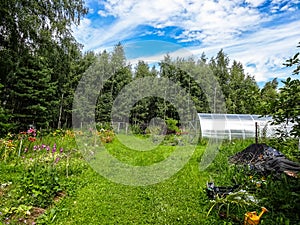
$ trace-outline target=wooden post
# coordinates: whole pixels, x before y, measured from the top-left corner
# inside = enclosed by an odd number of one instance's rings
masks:
[[[258,144],[258,124],[259,123],[255,122],[255,143]]]

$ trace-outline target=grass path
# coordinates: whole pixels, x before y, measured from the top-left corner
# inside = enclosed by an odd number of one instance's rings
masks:
[[[79,189],[75,197],[63,199],[57,207],[61,211],[57,215],[55,221],[60,221],[53,224],[203,224],[207,210],[207,205],[201,203],[201,199],[206,197],[203,189],[209,178],[208,172],[200,172],[198,168],[199,164],[199,159],[204,150],[204,146],[199,146],[188,164],[179,172],[169,179],[161,183],[155,185],[140,187],[127,186],[110,182],[89,168],[84,173],[85,181],[86,185]]]

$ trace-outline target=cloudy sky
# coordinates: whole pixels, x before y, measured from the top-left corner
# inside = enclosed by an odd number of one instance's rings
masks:
[[[180,49],[199,57],[204,52],[208,58],[214,57],[219,50],[223,49],[232,62],[234,59],[243,63],[246,72],[255,77],[256,81],[261,84],[275,77],[282,79],[291,75],[291,70],[282,66],[285,60],[296,53],[296,47],[300,41],[300,0],[108,0],[104,1],[86,0],[86,4],[89,9],[89,13],[81,22],[80,26],[73,29],[76,39],[84,45],[84,50],[100,51],[105,49],[109,50],[120,41],[125,47],[127,57],[133,61],[138,58],[149,62],[162,59],[166,53],[180,54]]]

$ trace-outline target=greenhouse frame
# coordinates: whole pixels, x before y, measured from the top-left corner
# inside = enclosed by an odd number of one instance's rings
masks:
[[[198,113],[199,119],[200,120],[201,134],[202,137],[211,138],[219,138],[232,140],[233,139],[240,139],[255,138],[256,134],[260,137],[276,137],[276,129],[284,128],[288,135],[291,130],[293,124],[288,124],[287,126],[277,125],[271,125],[272,117],[268,116],[264,116],[248,114],[218,114],[202,113]]]

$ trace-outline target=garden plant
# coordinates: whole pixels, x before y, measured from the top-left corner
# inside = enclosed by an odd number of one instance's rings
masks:
[[[297,224],[300,220],[298,213],[300,202],[299,192],[300,188],[300,182],[298,178],[285,175],[276,178],[271,174],[266,177],[259,174],[247,167],[230,164],[228,158],[251,144],[255,140],[240,140],[224,141],[217,156],[211,165],[205,170],[199,170],[199,164],[207,143],[206,139],[200,140],[192,157],[185,167],[170,178],[160,183],[148,186],[129,186],[111,182],[94,171],[85,160],[76,145],[74,130],[57,130],[50,132],[40,132],[33,129],[14,135],[9,133],[0,143],[0,155],[1,159],[0,172],[0,219],[3,224],[151,224],[243,224],[245,212],[260,211],[263,206],[269,210],[261,219],[261,224]],[[164,141],[152,152],[135,152],[120,143],[112,130],[91,130],[87,133],[80,133],[76,135],[93,135],[117,158],[135,165],[146,165],[165,159],[174,149],[173,143],[179,134],[173,134]],[[227,186],[240,185],[237,190],[225,196],[218,196],[214,199],[210,199],[207,195],[206,188],[208,182],[213,182],[219,186]],[[297,142],[291,139],[286,141],[286,145],[277,145],[286,156],[297,161],[298,157]],[[276,145],[276,140],[268,140],[269,144]],[[145,135],[134,135],[144,140]]]

